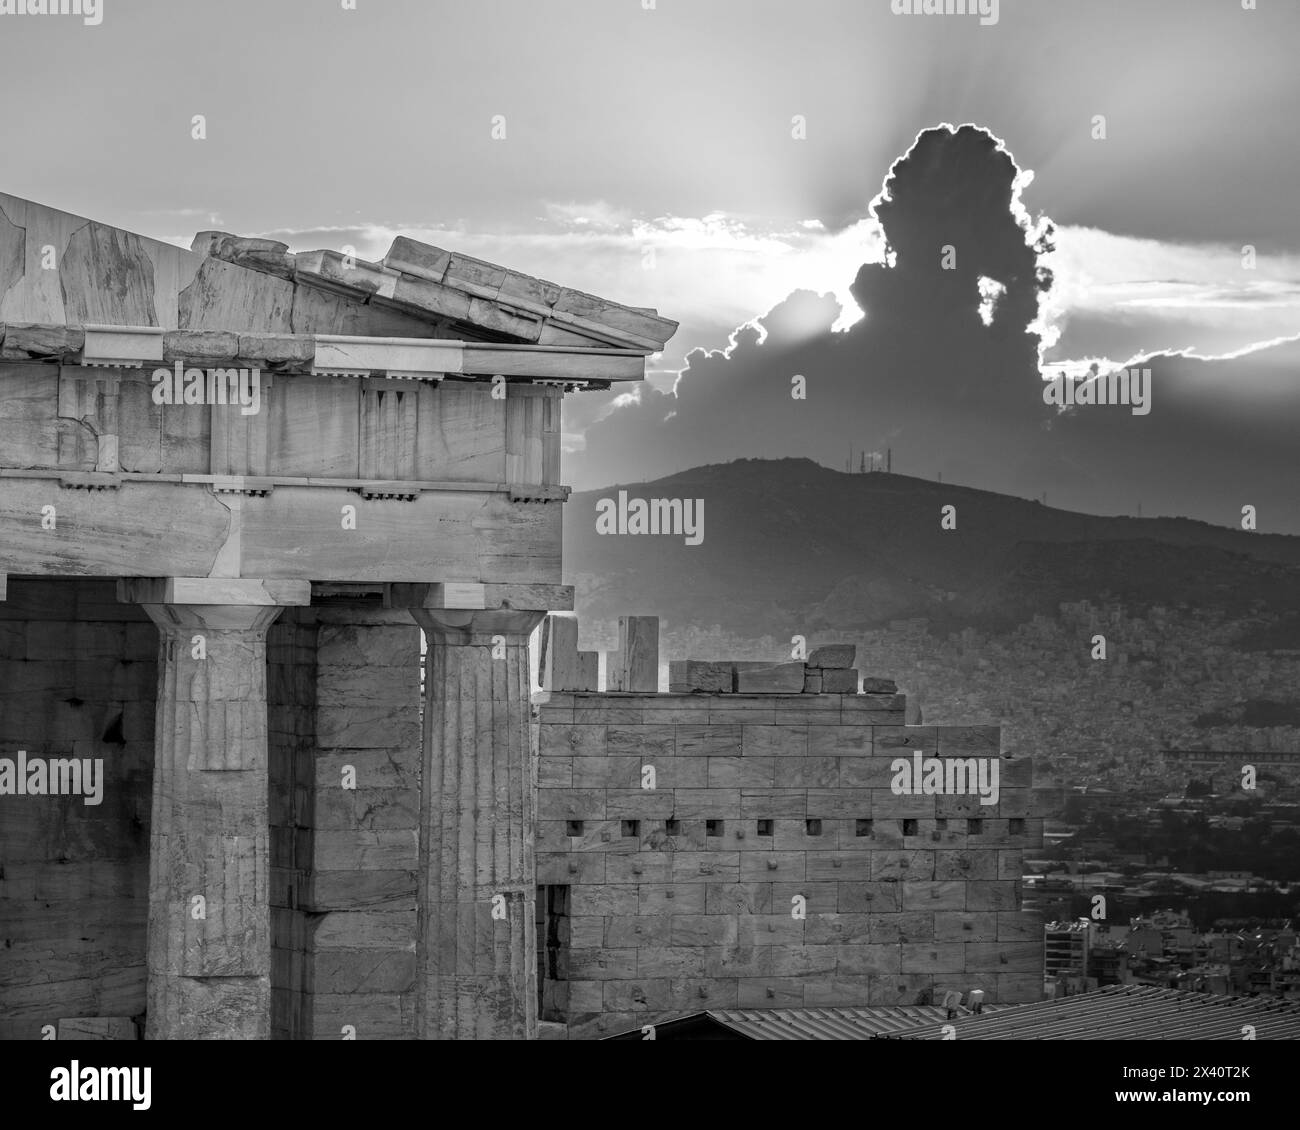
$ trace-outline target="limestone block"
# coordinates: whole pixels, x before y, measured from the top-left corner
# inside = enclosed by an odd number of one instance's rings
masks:
[[[1012,912],[1003,911],[996,913],[996,940],[1000,942],[1009,941],[1035,941],[1043,937],[1043,925],[1042,916],[1037,912],[1016,911]]]
[[[734,673],[731,663],[687,659],[669,662],[669,688],[671,692],[688,692],[729,693],[733,690]]]
[[[797,979],[757,978],[741,978],[738,982],[737,1008],[795,1008],[802,1007],[804,1002],[804,982]]]
[[[577,672],[575,689],[582,691],[599,692],[599,651],[578,651],[577,656]]]
[[[607,727],[603,725],[560,724],[542,724],[539,728],[539,751],[541,756],[577,756],[597,757],[605,755],[606,747]]]
[[[928,974],[959,973],[964,971],[966,946],[957,942],[933,942],[907,943],[901,946],[900,967],[903,974]]]
[[[658,689],[659,621],[658,616],[625,616],[619,618],[619,657],[622,673],[618,690],[655,693]]]
[[[804,682],[804,664],[800,662],[790,662],[749,670],[737,670],[736,679],[736,689],[738,693],[802,693]]]
[[[807,851],[805,863],[805,877],[808,882],[825,881],[866,881],[876,878],[871,873],[871,853],[864,851]]]
[[[870,917],[865,913],[840,913],[810,914],[805,927],[805,942],[810,945],[853,944],[866,944],[870,939],[869,923]]]
[[[713,788],[770,788],[775,786],[775,758],[738,757],[708,757],[708,787]]]
[[[965,896],[966,884],[960,881],[902,881],[902,903],[904,911],[935,912],[943,910],[966,910]]]
[[[805,899],[805,908],[811,921],[814,915],[837,913],[839,882],[773,883],[773,904],[779,908],[787,909],[792,906],[792,898],[798,894]]]
[[[987,881],[997,879],[996,856],[992,850],[967,850],[935,851],[934,878],[938,880],[974,880]]]
[[[809,751],[811,728],[805,725],[744,725],[742,729],[743,753],[747,756],[768,756],[789,757],[806,755]]]
[[[60,1018],[56,1023],[56,1038],[61,1041],[74,1040],[138,1040],[138,1032],[135,1024],[130,1017],[82,1017],[80,1018]]]
[[[838,913],[871,913],[878,914],[898,912],[901,908],[897,882],[848,882],[842,881],[837,884],[838,895],[837,908]]]
[[[832,644],[822,646],[815,649],[807,656],[806,663],[810,668],[833,669],[844,669],[852,667],[856,654],[856,645],[850,644]]]
[[[539,658],[541,683],[544,690],[557,691],[584,689],[579,687],[578,650],[578,621],[572,617],[551,614],[546,617],[543,627],[542,650]]]
[[[803,819],[807,813],[807,790],[797,788],[783,789],[746,789],[741,792],[741,815],[744,820],[792,818]]]
[[[788,911],[775,908],[779,912],[768,915],[750,915],[737,917],[739,945],[757,947],[799,945],[803,943],[805,921],[791,917]]]
[[[1017,891],[1019,883],[1018,877],[1014,880],[982,881],[973,881],[967,884],[967,910],[974,911],[1018,912],[1019,902]]]
[[[676,755],[676,729],[671,723],[629,726],[610,726],[607,731],[605,752],[609,756],[635,756],[648,763]]]
[[[1005,941],[986,943],[975,942],[965,946],[965,969],[975,971],[1018,973],[1041,971],[1043,958],[1044,943],[1041,937],[1037,940],[1021,942]]]
[[[638,902],[638,913],[644,915],[673,914],[705,914],[706,884],[676,884],[644,884],[637,888]]]
[[[739,881],[740,869],[740,854],[735,852],[688,852],[673,852],[671,863],[671,880],[676,883],[704,883],[715,882],[734,883]]]
[[[731,756],[740,754],[742,750],[742,727],[738,725],[677,725],[676,730],[676,751],[679,757]]]
[[[711,915],[722,914],[770,914],[773,903],[773,884],[748,882],[709,882],[706,887],[706,913]]]
[[[672,815],[679,819],[722,819],[737,817],[740,811],[740,789],[734,788],[679,789],[674,790],[675,805]]]
[[[762,853],[752,852],[740,853],[740,879],[742,883],[789,881],[799,882],[805,879],[805,853],[796,851]]]
[[[858,687],[858,670],[850,669],[823,670],[821,677],[821,689],[823,693],[839,693],[856,694]]]
[[[936,942],[990,942],[998,940],[998,915],[993,912],[973,912],[941,911],[934,914],[934,936]],[[1041,933],[1041,920],[1038,925]]]
[[[775,773],[774,786],[780,788],[835,788],[839,780],[839,759],[832,757],[776,757],[775,762]]]
[[[738,917],[730,914],[703,914],[695,915],[673,914],[670,919],[670,944],[674,946],[688,946],[737,945],[739,934]]]

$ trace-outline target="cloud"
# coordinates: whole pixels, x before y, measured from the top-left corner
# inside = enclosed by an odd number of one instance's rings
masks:
[[[1046,230],[1015,205],[1024,177],[999,141],[982,129],[947,126],[920,134],[908,154],[895,163],[864,224],[878,226],[877,257],[859,268],[849,289],[863,317],[844,333],[832,332],[844,313],[835,295],[799,289],[735,331],[726,350],[692,352],[672,392],[653,391],[612,411],[590,427],[581,467],[585,481],[620,481],[692,464],[748,456],[808,455],[841,467],[849,450],[895,448],[896,466],[931,470],[978,458],[987,427],[1035,429],[1047,418],[1038,393],[1037,336],[1026,331],[1036,318],[1042,286],[1034,244]],[[997,280],[997,313],[988,326],[980,318],[980,279]],[[792,399],[792,378],[804,377],[807,399]]]
[[[1043,258],[1055,277],[1044,320],[1060,339],[1047,355],[1054,360],[1097,356],[1121,362],[1147,351],[1194,349],[1206,356],[1221,356],[1294,334],[1300,326],[1300,256],[1257,249],[1252,261],[1243,256],[1243,247],[1218,244],[1178,244],[1107,233],[1090,228],[1060,227],[1055,232],[1055,250]]]

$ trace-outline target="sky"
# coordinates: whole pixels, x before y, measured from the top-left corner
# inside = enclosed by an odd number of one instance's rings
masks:
[[[565,479],[579,489],[655,477],[688,466],[744,456],[808,455],[832,467],[892,448],[896,470],[1036,497],[1095,513],[1178,513],[1231,525],[1243,502],[1259,506],[1261,527],[1300,532],[1293,506],[1300,313],[1300,152],[1295,121],[1300,5],[1291,0],[1001,0],[993,23],[974,15],[896,15],[900,0],[354,0],[104,0],[97,25],[74,15],[0,14],[0,190],[181,245],[210,228],[381,258],[395,234],[407,234],[674,318],[682,325],[635,392],[575,395],[565,400]],[[1046,365],[1150,366],[1152,409],[1047,409],[1039,393]],[[977,315],[983,286],[997,295],[989,325]],[[805,401],[787,394],[793,374],[808,379]]]

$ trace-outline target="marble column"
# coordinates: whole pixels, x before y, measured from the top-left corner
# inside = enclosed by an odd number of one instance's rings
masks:
[[[427,635],[420,849],[420,904],[417,946],[416,1029],[421,1039],[531,1039],[537,1036],[535,940],[535,853],[536,770],[530,723],[529,635],[545,612],[505,609],[466,611],[414,607],[410,611]]]
[[[177,578],[120,582],[119,598],[139,602],[161,631],[152,801],[147,956],[147,1039],[267,1039],[270,1035],[270,949],[266,631],[285,605],[310,603],[310,583]]]

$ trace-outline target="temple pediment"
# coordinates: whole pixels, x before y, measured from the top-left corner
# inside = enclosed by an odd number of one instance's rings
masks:
[[[368,262],[332,249],[292,253],[284,243],[211,231],[199,233],[188,250],[0,192],[0,322],[14,328],[5,357],[67,357],[80,351],[82,339],[56,331],[122,328],[212,334],[375,339],[447,339],[472,345],[521,346],[526,352],[475,360],[463,372],[470,376],[504,375],[568,379],[579,385],[642,378],[645,356],[660,350],[678,326],[652,310],[627,306],[458,253],[399,236],[381,262]],[[276,348],[287,356],[263,355],[252,359],[320,371],[310,347],[281,341]],[[227,362],[242,354],[229,349],[213,358]]]

